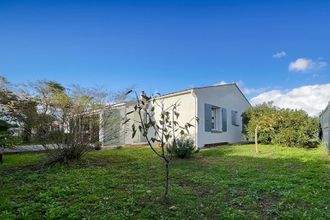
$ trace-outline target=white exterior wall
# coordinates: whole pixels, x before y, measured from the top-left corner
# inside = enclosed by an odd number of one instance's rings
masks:
[[[196,116],[195,99],[191,91],[189,91],[182,94],[171,96],[171,95],[159,98],[157,102],[163,101],[165,109],[174,104],[175,103],[179,103],[179,106],[177,108],[177,112],[180,114],[177,120],[175,116],[174,115],[174,120],[178,122],[180,126],[183,126],[188,122],[195,126],[196,127],[190,127],[189,130],[189,134],[191,137],[195,142],[196,144],[196,138],[195,140],[196,134],[196,129],[197,123],[195,119]],[[160,107],[155,104],[154,103],[155,109],[155,119],[158,124],[159,124],[161,109]],[[150,131],[148,135],[149,137],[153,135],[153,131]],[[178,138],[179,136],[180,129],[176,135]],[[172,119],[172,116],[169,117]]]
[[[325,110],[322,113],[320,117],[321,126],[322,128],[322,134],[323,132],[322,140],[327,144],[329,153],[330,155],[330,103],[329,103]]]
[[[180,115],[178,119],[174,118],[182,127],[188,122],[195,126],[189,128],[189,134],[194,141],[197,147],[202,148],[207,144],[228,143],[237,143],[243,141],[242,128],[242,120],[241,115],[247,108],[251,107],[249,103],[244,96],[235,85],[232,84],[226,85],[194,89],[185,91],[163,96],[158,99],[158,102],[163,101],[165,109],[167,108],[175,103],[179,103],[177,111]],[[204,112],[205,104],[207,104],[227,109],[227,132],[205,132],[205,117]],[[131,125],[134,120],[138,120],[137,113],[127,116],[133,120],[126,124],[120,126],[123,131],[123,135],[118,142],[125,144],[140,144],[146,141],[138,131],[134,139],[131,138]],[[128,104],[121,106],[122,110],[120,116],[124,118],[125,117],[125,113],[133,109],[134,104]],[[233,110],[238,112],[238,126],[232,125],[231,114],[232,109]],[[157,123],[159,124],[161,108],[154,103],[155,111],[154,117]],[[100,132],[100,140],[103,140],[104,131],[101,127]],[[150,128],[148,136],[151,137],[155,134]],[[179,138],[179,133],[175,135]],[[197,122],[196,117],[200,120]]]
[[[237,143],[243,141],[242,128],[242,119],[241,115],[247,108],[251,107],[248,102],[235,85],[224,85],[222,86],[212,87],[200,89],[196,89],[195,92],[197,99],[198,107],[197,112],[199,119],[197,134],[197,147],[203,147],[207,144],[213,144],[226,142],[231,143]],[[216,106],[227,109],[227,132],[205,132],[205,121],[204,112],[205,104],[208,104]],[[232,109],[233,110],[238,112],[238,126],[232,125],[231,114]]]

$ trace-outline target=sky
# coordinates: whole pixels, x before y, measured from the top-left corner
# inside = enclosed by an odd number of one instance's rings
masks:
[[[254,0],[200,1],[187,0],[167,1],[74,1],[70,0],[44,1],[12,1],[0,0],[0,75],[4,76],[11,82],[17,84],[44,79],[54,80],[68,86],[74,84],[90,87],[100,87],[113,91],[120,91],[132,86],[137,90],[144,90],[149,93],[165,93],[188,88],[233,82],[237,83],[253,105],[272,100],[279,107],[302,108],[312,115],[316,115],[324,108],[330,99],[330,1],[315,0],[311,1],[295,0],[258,1]]]

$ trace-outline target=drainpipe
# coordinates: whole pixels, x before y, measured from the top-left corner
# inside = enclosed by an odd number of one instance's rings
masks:
[[[104,110],[101,110],[99,114],[99,143],[100,141],[102,148],[104,145]]]
[[[198,98],[196,94],[194,88],[191,93],[195,100],[195,116],[198,117]],[[197,148],[199,148],[198,143],[198,134],[199,124],[197,120],[195,120],[195,143]]]

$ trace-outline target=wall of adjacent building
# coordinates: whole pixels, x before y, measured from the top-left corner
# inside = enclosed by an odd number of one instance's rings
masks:
[[[320,119],[322,130],[322,140],[327,143],[329,151],[330,153],[330,103],[325,110],[322,113],[320,117]]]

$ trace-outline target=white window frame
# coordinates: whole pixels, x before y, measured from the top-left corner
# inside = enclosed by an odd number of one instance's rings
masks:
[[[221,108],[216,106],[212,106],[211,111],[211,122],[212,126],[211,130],[214,131],[221,131]]]

